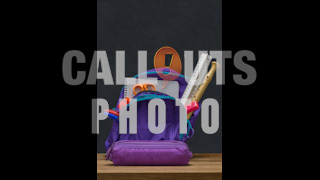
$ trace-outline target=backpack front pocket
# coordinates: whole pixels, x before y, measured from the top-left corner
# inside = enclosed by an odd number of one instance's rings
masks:
[[[175,107],[175,99],[162,93],[149,91],[140,93],[135,97],[137,101],[137,134],[120,134],[119,140],[180,140],[179,133],[179,107]],[[163,132],[158,134],[155,134],[150,131],[148,124],[148,117],[149,113],[148,109],[148,105],[151,100],[157,98],[163,100],[166,106],[165,111],[165,121],[166,126]],[[159,108],[155,114],[156,122],[161,121],[158,118]],[[128,106],[130,109],[130,102]],[[128,119],[128,126],[130,125]]]

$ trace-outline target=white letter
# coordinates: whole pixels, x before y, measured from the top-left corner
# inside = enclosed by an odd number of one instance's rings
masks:
[[[216,84],[219,85],[224,85],[225,83],[225,59],[233,57],[232,56],[231,51],[210,51],[210,56],[214,58],[219,66],[221,67],[219,68],[217,68],[216,71]]]
[[[247,57],[247,60],[250,61],[255,61],[256,59],[254,53],[250,51],[240,51],[236,53],[234,59],[234,63],[236,68],[246,73],[247,74],[247,78],[242,78],[242,75],[234,75],[233,77],[235,82],[240,85],[249,85],[255,82],[257,75],[255,68],[243,62],[243,57]]]
[[[103,99],[92,99],[92,133],[95,134],[99,134],[99,120],[103,120],[107,118],[109,116],[103,112],[105,109],[109,109],[109,106],[107,101]]]
[[[125,51],[116,51],[116,83],[117,85],[121,85],[125,84]]]
[[[219,106],[218,102],[214,99],[210,98],[203,100],[201,107],[201,118],[202,118],[201,122],[201,126],[203,131],[208,134],[213,134],[218,130],[219,126]],[[212,114],[211,123],[211,127],[209,127],[209,106],[211,106],[211,116]]]
[[[180,99],[176,99],[176,101],[175,105],[178,106],[179,106],[179,133],[182,134],[187,134],[187,113],[184,105],[182,104]]]
[[[184,60],[185,72],[184,70],[185,74],[185,77],[189,77],[188,79],[186,78],[185,79],[187,83],[189,82],[189,78],[192,76],[193,70],[193,51],[185,51],[184,54]]]
[[[65,82],[70,85],[78,85],[84,82],[86,73],[82,71],[78,71],[77,74],[76,79],[72,78],[72,58],[75,57],[78,63],[85,63],[85,57],[83,53],[79,51],[73,50],[74,51],[69,51],[64,55],[63,62],[63,77]]]
[[[124,106],[121,110],[120,108],[119,126],[120,126],[119,131],[120,134],[127,134],[127,120],[129,117],[129,134],[137,134],[137,103],[136,99],[132,99],[130,102],[129,111],[127,110],[127,106]],[[125,99],[120,99],[120,102],[124,100]],[[126,102],[125,100],[124,102]]]
[[[141,79],[147,79],[147,74],[140,74],[146,72],[147,70],[147,51],[138,51],[138,77],[139,81]]]
[[[104,81],[104,85],[114,85],[114,84],[110,68],[106,52],[104,51],[95,51],[90,70],[89,76],[87,82],[87,84],[96,84],[96,79],[103,79]],[[101,62],[101,68],[102,72],[98,72],[99,66]]]
[[[161,99],[156,98],[151,100],[150,101],[148,105],[148,127],[151,132],[155,134],[159,134],[163,132],[165,130],[166,122],[166,107],[165,102]],[[158,109],[158,128],[156,125],[156,117],[155,119],[156,113],[156,105]]]

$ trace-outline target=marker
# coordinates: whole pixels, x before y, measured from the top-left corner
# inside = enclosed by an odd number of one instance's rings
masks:
[[[118,121],[119,117],[113,114],[106,112],[103,113],[108,113],[108,117],[114,120]]]

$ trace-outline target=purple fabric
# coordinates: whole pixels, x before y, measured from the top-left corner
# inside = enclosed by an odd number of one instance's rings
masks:
[[[180,139],[179,128],[179,107],[175,107],[175,100],[165,99],[164,101],[166,105],[166,126],[165,131],[159,134],[154,134],[149,131],[148,126],[148,113],[147,109],[149,100],[142,101],[138,102],[137,117],[138,122],[137,127],[138,127],[137,134],[119,134],[119,123],[114,120],[109,136],[105,142],[105,146],[106,150],[109,148],[112,143],[117,141],[124,140],[164,140],[187,141],[187,137],[185,134],[182,139]],[[186,87],[187,83],[184,77],[180,76],[176,80],[179,84],[179,97],[181,98]],[[190,123],[194,126],[200,111],[200,107],[198,110],[194,111],[193,115],[190,119]],[[161,79],[154,69],[146,71],[149,72],[146,77],[151,77]],[[124,96],[124,92],[122,90],[116,107],[117,107],[120,101]],[[144,95],[149,92],[142,92],[137,95]],[[165,94],[155,92],[152,94],[158,94],[165,95]],[[116,108],[118,112],[120,109]]]
[[[148,104],[150,100],[146,100],[138,102],[137,113],[137,134],[119,134],[119,123],[114,120],[113,126],[110,133],[108,138],[105,144],[106,149],[114,142],[118,140],[173,140],[180,141],[179,126],[179,107],[175,107],[175,101],[168,99],[164,99],[166,106],[166,124],[165,131],[159,134],[154,134],[149,130],[148,125],[148,119],[145,117],[148,117]],[[137,95],[141,96],[147,94],[151,94],[164,95],[164,94],[156,92],[143,92]],[[129,125],[129,120],[127,124]]]
[[[139,140],[135,141],[129,140],[120,141],[113,143],[111,147],[107,150],[107,159],[112,160],[115,165],[188,165],[189,160],[192,156],[192,152],[189,151],[187,144],[181,141],[143,141]]]

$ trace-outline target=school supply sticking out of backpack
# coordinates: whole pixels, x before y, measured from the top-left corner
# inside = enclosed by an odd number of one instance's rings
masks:
[[[145,90],[138,93],[132,97],[137,100],[137,134],[119,134],[119,119],[114,114],[120,111],[121,99],[125,99],[124,94],[124,87],[120,93],[120,96],[116,108],[110,110],[111,118],[114,119],[111,131],[105,143],[105,147],[107,151],[106,159],[112,160],[115,165],[187,165],[192,154],[189,150],[188,146],[185,142],[194,135],[194,131],[193,127],[200,111],[200,103],[195,103],[199,108],[193,111],[192,115],[187,121],[187,134],[179,134],[179,106],[175,106],[175,98],[165,93],[151,90]],[[148,127],[148,104],[151,99],[158,98],[163,100],[166,106],[166,123],[165,130],[159,134],[151,133]],[[179,99],[183,96],[188,83],[185,81],[185,77],[183,75],[179,74],[178,78],[174,80],[179,83]],[[162,80],[154,68],[145,72],[148,78],[157,78],[158,80]],[[128,105],[130,109],[130,99],[127,98]],[[158,118],[157,112],[155,117]],[[138,78],[137,74],[134,78]]]

